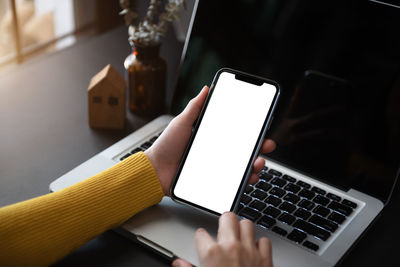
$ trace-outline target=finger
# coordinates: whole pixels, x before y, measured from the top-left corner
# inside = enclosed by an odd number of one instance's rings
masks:
[[[221,215],[219,219],[219,223],[218,234],[217,236],[218,242],[230,242],[234,241],[239,240],[240,234],[240,229],[238,219],[236,215],[234,213],[230,212],[226,212]]]
[[[177,259],[176,259],[172,262],[172,266],[175,267],[191,267],[192,265],[188,262],[187,261],[180,258]]]
[[[263,260],[263,261],[267,261],[267,266],[272,266],[272,248],[271,243],[269,239],[265,237],[263,237],[258,240],[257,245],[259,252]]]
[[[261,157],[260,157],[256,158],[256,159],[253,164],[252,173],[253,173],[257,174],[261,172],[261,171],[265,165],[265,159]]]
[[[209,91],[209,87],[208,86],[204,86],[198,95],[190,101],[184,110],[180,115],[179,118],[183,124],[191,126],[198,117],[204,104]]]
[[[262,145],[261,152],[262,153],[269,153],[275,150],[276,146],[276,143],[271,139],[268,139],[264,140],[264,141]]]
[[[253,173],[252,173],[248,181],[249,184],[254,184],[258,182],[259,180],[259,178],[257,174]]]
[[[215,244],[215,242],[214,240],[206,230],[202,228],[198,228],[195,234],[194,240],[195,238],[195,243],[197,251],[199,258],[203,258],[207,252],[210,247],[211,246]]]
[[[253,223],[249,220],[245,219],[240,221],[240,239],[243,244],[248,248],[251,248],[255,247],[255,234],[254,227]]]

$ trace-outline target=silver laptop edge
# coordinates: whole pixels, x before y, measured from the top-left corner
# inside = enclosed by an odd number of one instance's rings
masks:
[[[363,193],[352,189],[346,192],[327,185],[282,166],[267,158],[266,166],[302,179],[302,180],[355,202],[358,206],[353,213],[346,221],[345,226],[340,228],[326,243],[311,237],[321,248],[316,254],[270,231],[266,231],[258,226],[257,236],[264,235],[271,239],[273,246],[273,257],[275,266],[290,266],[294,264],[298,266],[327,266],[334,265],[345,253],[382,209],[384,205],[382,202]],[[206,228],[215,234],[217,223],[215,216],[208,215],[176,203],[166,196],[161,203],[136,215],[118,230],[137,235],[136,240],[148,246],[163,248],[166,256],[176,255],[185,258],[194,264],[198,264],[193,238],[195,230],[200,226]],[[50,184],[50,190],[54,192],[83,180],[116,164],[122,156],[134,148],[160,132],[166,127],[173,117],[168,115],[164,115],[159,117],[67,173]],[[278,222],[280,227],[285,228],[283,223]]]
[[[168,124],[172,120],[173,116],[168,115],[164,115],[155,119],[113,145],[99,153],[62,176],[57,179],[50,184],[49,188],[51,192],[54,192],[79,182],[100,172],[103,171],[119,162],[119,158],[127,153],[130,149],[136,145],[148,140],[148,138],[162,131]]]
[[[324,242],[312,237],[313,241],[322,247],[317,253],[309,251],[290,241],[270,231],[266,231],[257,225],[257,237],[266,236],[272,241],[273,247],[273,258],[275,266],[332,266],[337,263],[360,235],[366,230],[368,226],[381,210],[384,206],[382,202],[363,193],[352,189],[347,192],[341,191],[335,188],[323,184],[308,177],[302,176],[301,179],[322,188],[353,201],[358,204],[357,208],[342,227],[326,242]],[[212,215],[204,215],[203,213],[175,203],[166,196],[160,204],[145,211],[135,216],[124,225],[122,229],[145,238],[136,240],[149,246],[145,240],[150,240],[158,244],[160,250],[171,251],[179,257],[182,257],[194,264],[199,264],[195,251],[193,238],[195,230],[199,227],[205,228],[216,234],[217,221],[212,219]],[[274,168],[279,171],[291,170],[267,160],[267,165]],[[284,224],[277,222],[281,228],[287,228]],[[204,219],[205,216],[210,219]]]

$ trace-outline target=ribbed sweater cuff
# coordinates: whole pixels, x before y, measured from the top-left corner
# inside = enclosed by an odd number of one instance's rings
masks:
[[[4,263],[38,265],[46,265],[56,261],[82,245],[87,241],[109,229],[118,226],[136,213],[159,202],[163,196],[163,192],[154,169],[144,153],[137,153],[103,172],[74,185],[57,192],[8,206],[0,209],[0,258],[0,262]]]

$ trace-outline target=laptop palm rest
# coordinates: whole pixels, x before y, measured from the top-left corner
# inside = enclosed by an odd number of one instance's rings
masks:
[[[183,258],[196,265],[199,265],[194,242],[194,236],[196,229],[203,226],[212,236],[216,237],[218,226],[218,217],[197,210],[174,202],[168,197],[164,197],[161,203],[147,209],[136,215],[126,222],[118,231],[122,234],[129,237],[129,233],[133,233],[136,237],[135,239],[140,242],[155,249],[164,254],[168,254]],[[274,266],[311,266],[330,266],[319,257],[284,240],[260,227],[256,227],[256,237],[267,236],[271,241],[273,245],[273,252]],[[156,244],[159,248],[154,248],[152,244]],[[305,253],[308,254],[305,258]]]

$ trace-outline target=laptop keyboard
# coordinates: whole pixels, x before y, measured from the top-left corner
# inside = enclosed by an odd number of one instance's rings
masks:
[[[134,154],[141,151],[144,151],[150,147],[155,141],[159,136],[161,133],[157,135],[144,142],[139,146],[135,147],[129,152],[123,155],[119,160],[121,161]]]
[[[238,210],[239,215],[248,219],[259,225],[304,247],[316,252],[320,249],[319,242],[314,241],[315,238],[323,242],[328,240],[341,226],[357,207],[356,203],[298,179],[265,166],[263,170],[259,173],[259,181],[254,185],[247,185],[244,193],[241,198]],[[144,142],[139,146],[132,148],[132,150],[120,157],[120,161],[140,151],[144,151],[151,146],[161,133]]]
[[[357,204],[325,190],[275,170],[264,167],[259,176],[259,182],[254,185],[247,185],[245,192],[241,198],[238,210],[238,214],[286,238],[311,250],[316,251],[320,249],[318,242],[310,241],[315,238],[322,241],[327,241],[341,226],[345,222],[347,217],[352,214]],[[277,226],[282,224],[286,227]]]

